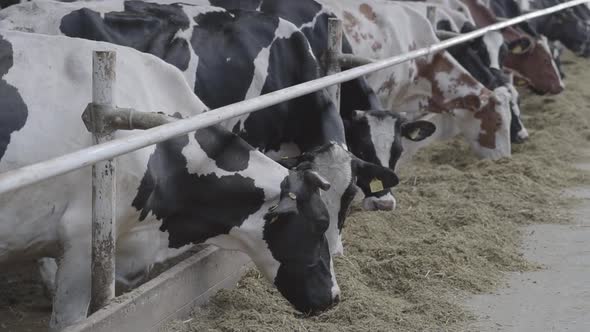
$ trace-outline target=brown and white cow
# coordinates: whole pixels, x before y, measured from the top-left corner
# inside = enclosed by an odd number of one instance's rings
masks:
[[[503,87],[493,92],[487,89],[464,69],[455,59],[446,52],[440,52],[379,71],[368,76],[369,83],[377,93],[386,109],[397,112],[404,112],[413,119],[428,115],[430,121],[436,124],[436,131],[431,138],[421,142],[403,141],[405,152],[401,160],[406,160],[415,150],[435,139],[446,139],[461,133],[479,157],[495,159],[511,155],[510,132],[509,92]],[[429,21],[417,12],[398,3],[376,1],[330,0],[321,0],[343,19],[344,31],[350,42],[355,53],[369,58],[380,59],[407,52],[439,42]]]
[[[546,38],[542,36],[533,36],[516,27],[510,27],[502,30],[502,34],[508,46],[509,51],[504,61],[504,65],[514,71],[517,76],[525,80],[531,89],[540,94],[557,94],[563,91],[564,84]],[[496,16],[485,2],[481,0],[459,0],[464,4],[468,6],[471,15],[479,27],[484,27],[499,22]],[[445,0],[446,3],[452,6],[458,0]]]

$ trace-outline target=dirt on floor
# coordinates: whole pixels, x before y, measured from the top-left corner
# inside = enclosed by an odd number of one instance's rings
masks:
[[[49,318],[51,311],[51,300],[47,296],[37,269],[32,264],[27,264],[23,266],[11,266],[9,271],[0,271],[0,331],[13,332],[19,331],[28,332],[46,331],[49,323]]]
[[[343,236],[345,243],[346,256],[337,258],[335,267],[342,292],[341,302],[334,308],[314,317],[304,317],[290,307],[256,270],[250,271],[234,290],[223,290],[212,299],[210,304],[195,311],[191,319],[170,324],[168,331],[456,331],[474,316],[460,304],[465,294],[486,292],[495,289],[506,271],[531,271],[540,267],[524,259],[520,246],[522,236],[519,226],[538,223],[567,223],[570,217],[563,211],[572,203],[558,194],[562,189],[590,181],[589,173],[573,168],[579,149],[590,146],[590,91],[586,88],[590,80],[589,61],[566,54],[564,64],[567,88],[560,96],[538,96],[522,91],[521,96],[524,122],[531,135],[528,142],[513,147],[513,158],[496,161],[479,161],[460,140],[438,144],[420,152],[415,161],[401,172],[402,183],[394,190],[399,206],[394,212],[353,212],[348,219]]]

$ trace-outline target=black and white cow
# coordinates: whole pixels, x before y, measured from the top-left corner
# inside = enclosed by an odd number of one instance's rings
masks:
[[[117,272],[135,274],[153,263],[158,253],[165,248],[180,248],[189,243],[206,243],[247,253],[260,270],[297,309],[306,312],[321,311],[338,300],[339,291],[325,233],[330,223],[328,211],[319,190],[327,190],[330,184],[312,169],[289,171],[250,146],[239,137],[220,126],[213,126],[118,157],[116,229],[117,237]],[[203,112],[206,108],[187,84],[180,71],[157,58],[128,48],[105,43],[55,36],[0,30],[0,173],[75,151],[94,144],[80,119],[81,112],[91,99],[91,55],[93,50],[113,50],[117,52],[117,80],[114,100],[119,107],[170,112],[185,118]],[[6,264],[44,257],[54,257],[58,263],[51,326],[57,330],[86,317],[90,296],[90,245],[91,173],[89,167],[0,196],[0,269],[8,268]],[[339,145],[332,144],[315,153],[320,159],[343,150]],[[115,138],[125,137],[133,133],[118,131]],[[139,231],[141,241],[135,241]]]
[[[539,17],[520,25],[545,36],[552,41],[559,41],[566,47],[578,55],[586,57],[590,57],[590,23],[584,17],[580,17],[585,13],[584,8],[576,10],[572,8],[551,14]],[[564,2],[560,0],[523,0],[519,1],[509,0],[487,0],[491,9],[499,16],[511,18],[522,14],[522,11],[527,11],[546,8]]]

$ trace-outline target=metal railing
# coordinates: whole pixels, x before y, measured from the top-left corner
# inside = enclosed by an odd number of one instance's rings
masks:
[[[112,158],[203,128],[216,124],[228,119],[257,111],[276,104],[327,88],[338,107],[340,96],[338,84],[414,59],[434,53],[479,37],[491,31],[496,31],[535,18],[557,12],[571,7],[589,2],[590,0],[573,0],[552,7],[528,13],[515,18],[502,20],[498,23],[442,41],[438,43],[403,54],[380,60],[367,59],[348,54],[341,54],[342,36],[341,22],[334,20],[329,21],[329,47],[327,57],[327,76],[247,100],[229,105],[182,120],[172,120],[159,114],[153,114],[124,109],[110,108],[112,101],[112,85],[107,81],[114,78],[114,68],[104,68],[112,65],[102,60],[109,55],[95,53],[93,84],[93,103],[86,109],[91,113],[84,115],[94,121],[94,127],[87,125],[94,134],[96,145],[62,156],[0,174],[0,194],[2,194],[85,167],[101,163],[98,167],[106,167],[113,170],[107,178],[100,179],[93,168],[93,265],[98,272],[93,272],[93,296],[93,308],[99,308],[114,295],[114,233],[111,228],[114,223],[114,199],[113,190],[115,185],[112,176],[115,167],[112,163]],[[140,133],[108,141],[110,133],[98,131],[95,124],[105,120],[96,118],[101,107],[107,107],[102,116],[115,114],[113,124],[122,119],[131,120],[131,114],[137,114],[136,121],[145,121],[136,125],[138,129],[150,128]],[[133,129],[132,121],[123,121],[115,129]],[[98,78],[102,73],[105,78],[105,71],[113,70],[112,76],[105,81]],[[354,68],[340,72],[341,66]],[[434,14],[429,10],[428,15],[430,19]],[[103,250],[107,246],[107,252],[94,252]],[[171,114],[175,110],[166,110]]]

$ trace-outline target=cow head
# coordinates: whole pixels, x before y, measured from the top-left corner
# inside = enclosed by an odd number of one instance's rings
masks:
[[[578,55],[586,57],[590,56],[590,28],[589,24],[575,14],[574,9],[570,8],[565,10],[557,12],[551,15],[548,15],[543,23],[542,32],[551,40],[559,40],[566,47]]]
[[[339,292],[334,273],[326,235],[330,222],[328,210],[320,194],[320,190],[329,190],[330,184],[314,170],[297,170],[289,171],[253,148],[240,138],[219,125],[198,130],[193,134],[179,137],[157,144],[154,153],[150,156],[146,173],[140,184],[133,206],[140,212],[140,220],[155,217],[162,222],[160,230],[168,233],[169,247],[178,248],[193,243],[207,243],[226,249],[239,250],[248,254],[258,268],[298,310],[305,312],[315,312],[325,309],[337,299]]]
[[[371,111],[355,111],[347,122],[347,143],[352,153],[362,159],[356,161],[358,172],[359,179],[358,184],[365,196],[363,207],[368,210],[390,210],[395,208],[395,199],[388,188],[393,186],[383,185],[374,180],[379,178],[374,174],[379,173],[377,169],[370,170],[377,165],[395,170],[398,161],[403,151],[402,142],[402,137],[415,141],[420,141],[428,137],[435,131],[435,127],[432,123],[425,121],[408,121],[397,113],[389,111],[369,110]]]
[[[505,86],[496,88],[491,94],[483,94],[481,106],[475,112],[471,110],[459,109],[454,110],[453,113],[457,118],[457,123],[465,139],[471,147],[478,157],[486,159],[497,159],[511,156],[510,129],[511,118],[510,109],[510,102],[512,98],[511,94]]]
[[[508,52],[504,62],[505,66],[512,69],[527,79],[532,90],[540,94],[557,94],[564,90],[564,85],[550,50],[546,37],[533,38],[526,36],[507,42]]]
[[[299,311],[312,314],[324,310],[339,300],[340,291],[336,282],[332,259],[329,250],[328,242],[325,234],[329,227],[330,221],[329,213],[320,195],[320,190],[328,190],[331,186],[323,177],[313,170],[297,170],[290,172],[281,184],[281,191],[278,204],[270,208],[265,217],[263,237],[274,259],[278,262],[278,267],[273,264],[265,264],[264,268],[271,268],[268,272],[280,293]]]
[[[280,161],[285,167],[316,172],[330,183],[331,187],[322,194],[322,200],[327,206],[330,217],[330,224],[326,233],[332,256],[342,254],[343,250],[341,235],[341,231],[353,200],[357,192],[356,185],[362,188],[369,188],[372,183],[379,183],[381,191],[389,193],[389,188],[398,184],[398,179],[394,172],[387,167],[362,161],[355,157],[340,145],[334,143],[330,143],[294,158],[288,158]],[[392,200],[394,198],[389,194]]]

